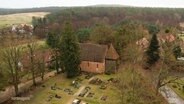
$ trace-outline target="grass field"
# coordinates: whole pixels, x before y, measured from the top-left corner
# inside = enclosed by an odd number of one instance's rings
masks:
[[[47,12],[36,12],[32,13],[20,13],[16,14],[4,15],[0,15],[0,28],[8,26],[12,24],[18,24],[25,23],[30,24],[32,20],[32,18],[33,16],[38,17],[42,17],[46,15],[46,14],[50,14]]]

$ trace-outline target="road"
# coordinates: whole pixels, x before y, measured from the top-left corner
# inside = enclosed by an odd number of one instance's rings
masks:
[[[172,89],[167,86],[164,86],[160,88],[160,92],[168,102],[170,104],[184,104],[184,100],[175,93]]]
[[[184,104],[184,99],[183,99],[176,94],[172,89],[167,86],[162,86],[164,87],[161,87],[159,92],[161,93],[161,94],[166,100],[169,104]],[[151,70],[145,70],[141,68],[137,68],[141,71],[138,72],[146,78],[149,78],[151,76],[150,71]],[[143,70],[140,70],[141,69]],[[154,86],[154,83],[153,84]]]

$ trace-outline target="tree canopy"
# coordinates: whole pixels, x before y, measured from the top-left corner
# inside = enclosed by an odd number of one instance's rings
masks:
[[[72,29],[72,27],[71,23],[67,22],[66,21],[64,28],[62,38],[61,36],[60,48],[61,62],[62,60],[66,73],[67,71],[67,77],[70,78],[77,76],[79,72],[80,58],[79,46],[77,38]]]
[[[83,29],[79,29],[76,34],[77,34],[77,35],[79,42],[84,42],[89,41],[90,37],[90,35],[91,29],[87,28],[81,28]]]
[[[112,28],[110,26],[102,24],[98,24],[100,25],[97,25],[93,28],[90,36],[91,40],[95,42],[100,44],[104,44],[111,43],[113,39],[113,32],[114,32]]]
[[[150,67],[151,65],[155,64],[155,61],[156,63],[159,59],[160,58],[159,53],[159,46],[160,48],[159,43],[157,37],[157,36],[158,35],[154,34],[153,33],[152,38],[150,42],[150,44],[147,51],[146,50],[147,58],[147,62]]]

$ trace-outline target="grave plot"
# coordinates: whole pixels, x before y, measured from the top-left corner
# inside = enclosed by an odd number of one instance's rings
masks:
[[[89,79],[93,77],[95,75],[91,74],[87,73],[89,74],[86,74],[85,79]]]
[[[105,101],[107,100],[107,96],[102,96],[100,99],[100,100]]]
[[[105,84],[103,85],[102,86],[101,84],[100,89],[104,90],[107,89],[107,85]]]
[[[119,80],[115,78],[109,78],[107,81],[110,83],[115,83],[113,84],[119,83]]]
[[[78,78],[77,79],[72,81],[71,86],[72,86],[77,89],[79,89],[83,80],[84,79]]]
[[[89,92],[90,88],[91,87],[85,87],[82,91],[78,96],[81,97],[83,97]]]
[[[95,93],[89,92],[86,97],[92,98],[93,96],[94,98]]]
[[[106,83],[104,82],[100,79],[99,78],[96,78],[92,79],[89,83],[89,84],[100,85]]]
[[[64,91],[65,92],[69,95],[73,95],[75,93],[69,88],[65,88]]]

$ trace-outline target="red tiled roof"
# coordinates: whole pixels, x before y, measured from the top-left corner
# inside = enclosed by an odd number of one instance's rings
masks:
[[[111,59],[116,60],[120,57],[119,56],[117,52],[113,46],[112,44],[111,44],[108,50],[106,55],[106,59]]]

